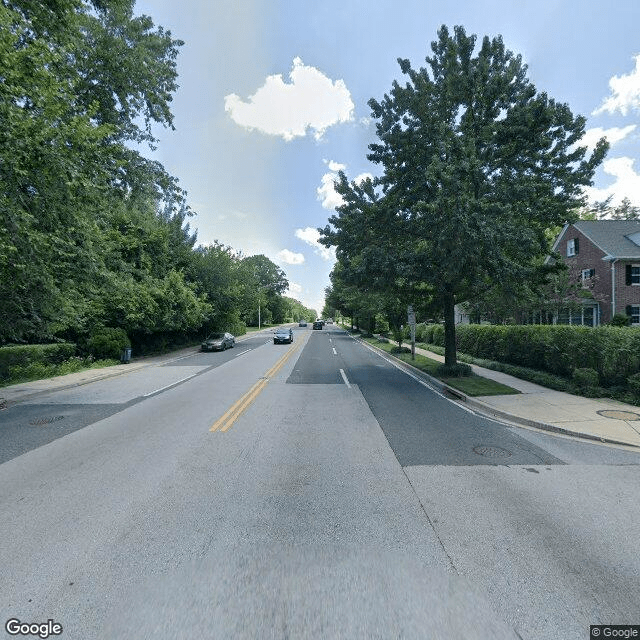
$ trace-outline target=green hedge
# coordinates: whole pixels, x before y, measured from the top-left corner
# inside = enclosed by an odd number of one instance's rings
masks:
[[[640,372],[640,329],[606,326],[596,328],[560,325],[457,325],[456,330],[457,350],[472,356],[526,367],[570,378],[575,369],[589,368],[597,371],[601,385],[608,387],[618,385],[625,386],[627,377]],[[428,325],[423,332],[423,342],[444,347],[444,327],[440,325]]]
[[[10,378],[10,369],[13,367],[27,367],[34,364],[53,365],[60,364],[65,361],[74,356],[76,352],[76,345],[72,343],[58,343],[56,344],[47,344],[25,345],[8,346],[0,348],[0,380],[5,381]]]

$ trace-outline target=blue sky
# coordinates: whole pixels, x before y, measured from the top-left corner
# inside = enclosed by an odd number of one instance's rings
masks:
[[[587,118],[587,142],[605,135],[613,145],[589,195],[595,201],[612,195],[614,203],[626,196],[640,206],[640,2],[636,0],[532,0],[444,0],[354,0],[311,2],[296,0],[138,0],[135,13],[147,15],[184,42],[178,61],[180,87],[173,100],[176,131],[157,130],[159,149],[146,155],[159,159],[188,192],[189,203],[197,215],[191,222],[202,245],[217,240],[249,255],[263,253],[284,269],[290,283],[290,295],[321,312],[334,254],[317,244],[315,228],[324,226],[338,200],[332,188],[332,176],[342,168],[351,179],[377,171],[366,159],[367,145],[376,140],[367,100],[384,96],[394,79],[403,80],[396,59],[409,58],[415,68],[423,65],[440,25],[461,25],[479,37],[502,35],[506,47],[524,57],[529,78],[538,88]]]

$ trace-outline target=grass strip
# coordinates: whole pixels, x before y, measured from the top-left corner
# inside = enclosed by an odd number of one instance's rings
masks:
[[[519,391],[501,383],[474,374],[469,377],[444,378],[437,375],[437,369],[442,363],[417,353],[413,361],[410,353],[394,353],[395,343],[379,341],[376,337],[371,338],[363,338],[364,341],[385,351],[395,358],[413,366],[433,377],[437,378],[447,385],[457,389],[470,396],[479,396],[519,394]]]

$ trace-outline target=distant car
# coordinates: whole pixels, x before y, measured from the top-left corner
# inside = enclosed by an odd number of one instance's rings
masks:
[[[321,321],[315,321],[313,324],[313,328],[314,330],[318,329],[322,330],[323,326],[323,322]]]
[[[293,333],[292,329],[287,329],[281,328],[276,330],[273,340],[274,340],[274,344],[291,343],[293,342]]]
[[[201,343],[201,351],[216,351],[214,350],[222,351],[233,347],[235,343],[235,338],[232,334],[224,332],[225,333],[215,333],[210,335],[206,340]]]
[[[307,322],[305,321],[300,321],[299,323],[299,327],[307,327]]]
[[[327,324],[333,324],[333,319],[328,319],[324,322]]]

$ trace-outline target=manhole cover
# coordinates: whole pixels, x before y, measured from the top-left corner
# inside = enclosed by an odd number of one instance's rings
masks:
[[[509,457],[512,455],[509,451],[499,447],[482,445],[473,448],[474,452],[485,457],[496,458],[500,458]]]
[[[55,416],[51,417],[47,417],[35,419],[30,421],[29,425],[40,426],[48,424],[64,419],[64,416]]]
[[[606,418],[630,421],[635,421],[640,420],[640,415],[634,412],[619,410],[601,410],[596,412]]]

